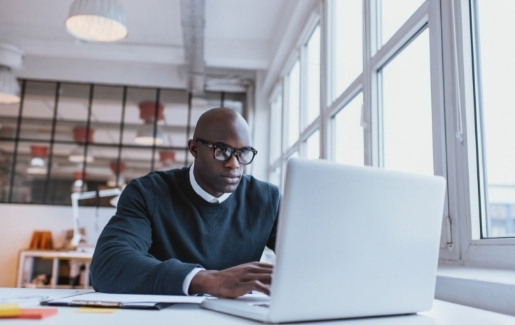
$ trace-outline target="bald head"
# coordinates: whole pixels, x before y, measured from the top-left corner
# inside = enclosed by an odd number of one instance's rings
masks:
[[[226,160],[215,159],[216,148],[231,148],[234,150],[247,150],[251,147],[249,127],[247,123],[241,115],[232,109],[221,107],[209,110],[200,116],[195,129],[193,139],[188,140],[188,147],[195,160],[193,173],[196,181],[202,188],[213,196],[218,197],[223,194],[235,191],[240,181],[246,165],[239,163],[239,158],[233,151],[230,157]],[[225,153],[225,149],[221,150]]]
[[[210,109],[201,115],[197,123],[194,133],[194,139],[199,138],[217,142],[217,141],[224,142],[224,140],[230,138],[234,139],[238,138],[243,144],[243,146],[250,146],[250,136],[249,127],[246,121],[241,115],[231,108],[220,107],[218,108]]]

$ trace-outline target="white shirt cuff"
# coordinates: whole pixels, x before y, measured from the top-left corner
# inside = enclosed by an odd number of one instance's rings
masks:
[[[188,296],[189,296],[189,288],[192,280],[195,275],[199,272],[206,269],[202,268],[196,267],[198,268],[195,268],[188,274],[184,280],[182,288],[185,295]]]

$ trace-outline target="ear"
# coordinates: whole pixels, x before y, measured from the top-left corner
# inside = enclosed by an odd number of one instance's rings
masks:
[[[197,154],[197,148],[198,150],[197,142],[194,140],[190,139],[189,141],[188,139],[188,148],[191,154],[196,158]]]

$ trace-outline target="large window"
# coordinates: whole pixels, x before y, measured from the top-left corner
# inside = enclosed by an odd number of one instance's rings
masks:
[[[515,25],[509,15],[515,10],[515,3],[509,0],[497,1],[495,5],[486,0],[442,1],[365,0],[323,1],[323,9],[316,23],[320,26],[320,104],[320,115],[305,129],[295,130],[295,139],[287,132],[289,125],[299,121],[286,119],[281,133],[285,144],[277,158],[270,162],[270,179],[282,179],[287,158],[293,155],[315,158],[317,149],[321,158],[348,164],[365,165],[427,175],[441,175],[447,179],[447,194],[442,221],[441,260],[463,263],[486,263],[490,265],[515,266],[515,150],[514,110],[510,108],[515,82],[511,76],[515,74],[515,49],[505,36],[515,31]],[[299,39],[286,62],[295,62],[310,38],[314,19],[309,18],[303,30],[298,32]],[[301,61],[300,82],[300,109],[308,105],[302,78],[309,74],[302,71],[307,64]],[[295,71],[290,68],[282,73],[278,84],[288,83]]]
[[[219,106],[221,97],[225,105],[243,113],[244,93],[223,94],[207,92],[203,98],[193,98],[189,101],[188,93],[184,90],[146,88],[23,80],[21,83],[23,94],[21,104],[0,104],[0,202],[67,205],[71,203],[71,193],[77,191],[89,191],[122,186],[132,179],[156,170],[179,168],[191,164],[192,158],[187,149],[187,141],[192,135],[198,117],[209,108]],[[87,205],[109,205],[109,198],[100,200],[87,200],[80,203]]]
[[[476,76],[477,86],[477,132],[482,135],[480,143],[481,147],[479,158],[482,178],[479,184],[482,204],[481,233],[482,237],[496,237],[515,236],[515,111],[512,105],[515,101],[511,92],[515,87],[515,81],[512,77],[515,73],[515,48],[502,35],[508,35],[515,31],[515,23],[511,18],[511,13],[515,12],[515,2],[506,0],[496,2],[495,6],[483,0],[474,1],[475,24],[474,45],[477,72]]]
[[[429,37],[428,31],[426,29],[411,42],[391,61],[381,70],[382,100],[382,107],[381,116],[383,133],[381,137],[382,141],[383,164],[385,168],[430,175],[434,175],[433,160],[432,123],[431,90],[430,85]]]

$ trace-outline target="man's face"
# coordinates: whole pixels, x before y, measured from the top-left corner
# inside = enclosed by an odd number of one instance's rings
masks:
[[[217,197],[223,194],[235,191],[240,181],[246,166],[238,162],[237,157],[233,154],[228,161],[219,161],[214,158],[214,149],[198,141],[190,140],[189,145],[190,150],[195,157],[194,175],[197,182],[202,188],[213,196]],[[250,147],[248,132],[238,132],[238,129],[224,128],[220,127],[220,132],[214,132],[203,135],[202,140],[218,146],[223,146],[230,147],[234,149],[241,149]]]

